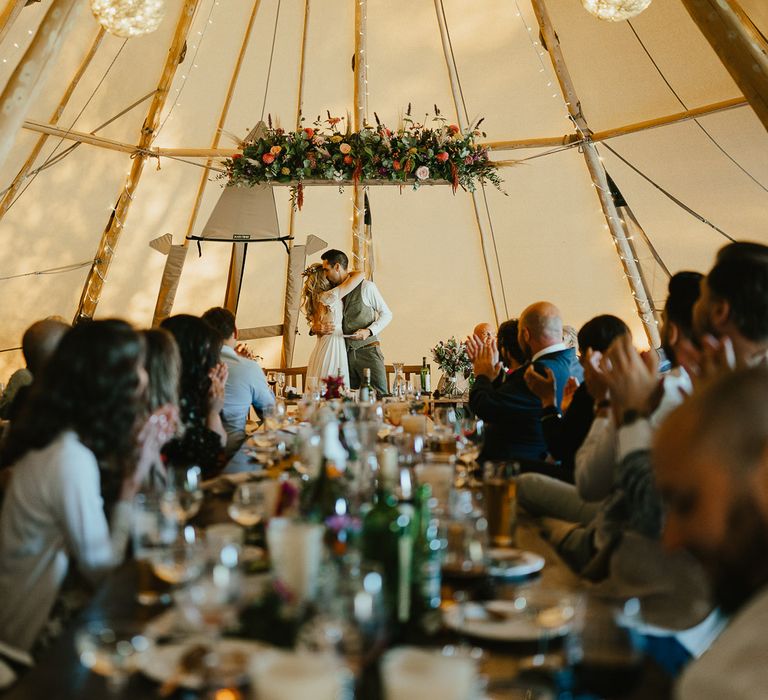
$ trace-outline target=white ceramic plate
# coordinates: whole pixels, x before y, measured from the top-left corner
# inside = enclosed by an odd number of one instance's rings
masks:
[[[155,646],[150,654],[146,654],[140,661],[139,668],[147,677],[161,684],[176,677],[180,660],[184,654],[197,645],[210,646],[210,640],[202,639],[191,639],[181,644],[172,644]],[[217,653],[226,657],[227,665],[231,664],[240,667],[240,657],[242,657],[242,676],[246,675],[253,655],[271,647],[251,640],[229,639],[222,639],[216,643]],[[181,673],[178,679],[178,686],[190,689],[199,689],[202,685],[202,679],[199,673],[193,672]]]
[[[488,554],[490,561],[489,573],[494,577],[503,578],[514,578],[531,575],[540,571],[544,568],[545,560],[542,556],[532,552],[513,548],[494,548],[489,550]]]
[[[475,638],[497,641],[516,642],[534,642],[546,636],[557,637],[566,634],[571,626],[566,622],[554,629],[550,628],[546,630],[537,625],[534,618],[517,609],[514,601],[506,600],[487,601],[484,605],[477,603],[468,603],[463,605],[463,610],[457,605],[444,612],[444,622],[450,628]]]

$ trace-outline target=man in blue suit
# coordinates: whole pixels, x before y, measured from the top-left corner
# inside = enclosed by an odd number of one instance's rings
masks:
[[[471,410],[488,424],[485,443],[480,460],[520,460],[524,462],[543,462],[547,456],[547,448],[541,424],[543,412],[540,400],[528,388],[523,376],[530,365],[545,376],[547,367],[554,374],[558,410],[562,400],[563,388],[571,375],[582,381],[583,373],[573,348],[567,348],[563,342],[563,326],[559,309],[549,302],[537,302],[524,310],[519,320],[518,340],[529,361],[501,382],[499,379],[502,369],[495,341],[484,343],[478,338],[468,340],[468,350],[473,363],[475,380],[469,399]]]

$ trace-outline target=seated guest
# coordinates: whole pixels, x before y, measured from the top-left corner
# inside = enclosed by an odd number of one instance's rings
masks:
[[[500,378],[505,378],[525,363],[526,359],[518,340],[518,319],[511,319],[500,324],[497,334],[497,343],[500,359],[504,367],[504,371]]]
[[[756,243],[736,242],[725,246],[718,252],[714,266],[701,283],[701,292],[694,309],[694,329],[702,344],[713,350],[722,349],[720,341],[725,337],[729,338],[736,362],[741,365],[752,365],[768,363],[768,247]],[[697,374],[707,357],[689,343],[683,364]]]
[[[540,421],[542,413],[541,403],[526,385],[524,377],[527,364],[517,369],[501,384],[494,384],[502,369],[496,342],[485,344],[478,339],[470,338],[467,343],[476,379],[469,398],[471,410],[488,424],[486,439],[480,460],[528,460],[532,462],[543,462],[548,454]],[[540,302],[527,307],[519,319],[518,337],[520,345],[529,363],[542,373],[549,367],[556,378],[557,406],[561,404],[563,388],[570,376],[583,377],[574,349],[566,349],[562,341],[562,323],[559,310],[549,302]]]
[[[179,399],[179,388],[181,373],[181,357],[175,340],[169,332],[161,328],[154,328],[141,331],[145,345],[145,360],[144,365],[148,376],[147,403],[150,412],[159,412],[159,418],[167,429],[169,438],[176,434],[180,426],[178,409]],[[166,474],[163,462],[159,460],[150,468],[149,483],[153,486],[162,486],[166,480]]]
[[[39,375],[64,334],[70,328],[67,324],[57,320],[47,319],[32,324],[25,332],[22,338],[22,351],[27,367],[18,370],[11,376],[0,400],[0,419],[12,419],[18,412],[22,401],[27,392],[23,388],[32,384],[35,375]]]
[[[130,534],[131,502],[167,435],[158,419],[148,420],[146,409],[147,374],[143,367],[143,344],[140,335],[123,322],[110,320],[84,323],[67,332],[42,373],[11,430],[5,449],[6,460],[13,465],[13,473],[0,516],[0,640],[27,651],[32,650],[53,608],[72,561],[85,579],[95,582],[122,560]],[[123,474],[118,502],[112,511],[111,523],[106,519],[101,490],[99,466],[108,467]]]
[[[472,336],[478,338],[483,342],[488,342],[494,337],[495,333],[494,329],[492,325],[486,322],[482,322],[476,326],[473,330]]]
[[[530,365],[524,375],[526,383],[531,391],[541,400],[544,411],[542,418],[544,433],[550,455],[562,463],[567,470],[573,471],[575,453],[584,441],[593,420],[595,399],[591,396],[585,383],[579,384],[573,393],[568,409],[561,414],[556,405],[556,393],[555,378],[551,369],[546,368],[544,377]],[[615,338],[621,335],[630,334],[630,330],[622,320],[613,315],[601,315],[587,322],[578,333],[579,360],[583,367],[588,351],[604,353]],[[570,377],[569,386],[575,381]]]
[[[227,451],[231,453],[236,451],[245,439],[245,427],[251,405],[261,418],[265,409],[275,406],[275,397],[267,384],[265,375],[258,362],[238,354],[235,349],[237,336],[234,314],[222,307],[214,307],[205,312],[202,317],[223,339],[221,354],[222,361],[228,366],[228,371],[222,415],[223,424],[228,436]]]
[[[677,685],[675,697],[681,700],[757,700],[765,697],[768,686],[768,642],[765,635],[768,619],[768,478],[768,368],[755,367],[722,376],[701,390],[671,414],[656,435],[653,451],[655,480],[666,506],[663,540],[670,549],[685,548],[702,562],[712,583],[714,595],[722,610],[731,616],[728,625],[701,658],[688,665]]]
[[[603,352],[588,352],[584,367],[585,384],[595,401],[595,417],[589,432],[575,456],[575,483],[581,498],[592,503],[607,498],[613,488],[617,465],[620,461],[617,429],[612,410],[607,376],[600,367]],[[672,370],[660,378],[654,380],[656,388],[654,406],[650,416],[650,424],[657,427],[665,416],[692,391],[689,377],[678,361],[678,349],[690,343],[693,336],[693,308],[699,294],[700,282],[703,276],[698,272],[681,271],[672,276],[668,285],[668,294],[662,314],[660,333],[663,351],[672,365]]]
[[[170,317],[162,322],[161,327],[170,332],[176,341],[181,357],[182,366],[179,405],[181,422],[184,429],[183,435],[171,440],[164,448],[164,456],[170,464],[199,466],[206,478],[215,475],[224,465],[227,434],[223,426],[220,414],[224,403],[224,389],[227,377],[227,366],[219,360],[222,342],[218,334],[203,319],[189,315],[181,314]]]

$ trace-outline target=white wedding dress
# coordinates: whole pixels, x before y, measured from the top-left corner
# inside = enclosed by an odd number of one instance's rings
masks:
[[[334,328],[333,332],[327,335],[317,336],[317,341],[308,361],[307,374],[308,384],[314,378],[320,387],[322,380],[330,376],[342,376],[346,387],[350,386],[346,344],[343,335],[342,325],[343,309],[342,296],[339,286],[320,295],[319,299],[325,306],[325,310],[319,321],[333,324]]]

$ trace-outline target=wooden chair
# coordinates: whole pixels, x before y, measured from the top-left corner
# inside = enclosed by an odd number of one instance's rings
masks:
[[[265,375],[270,372],[281,372],[285,374],[286,382],[284,389],[284,393],[289,386],[295,389],[295,393],[303,394],[306,384],[307,366],[302,367],[284,368],[276,368],[264,369]]]
[[[406,381],[411,381],[411,375],[419,375],[422,368],[420,364],[416,365],[403,365],[403,371]],[[391,393],[392,386],[391,385],[395,372],[394,365],[388,363],[385,367],[387,378],[387,389],[388,393]]]

